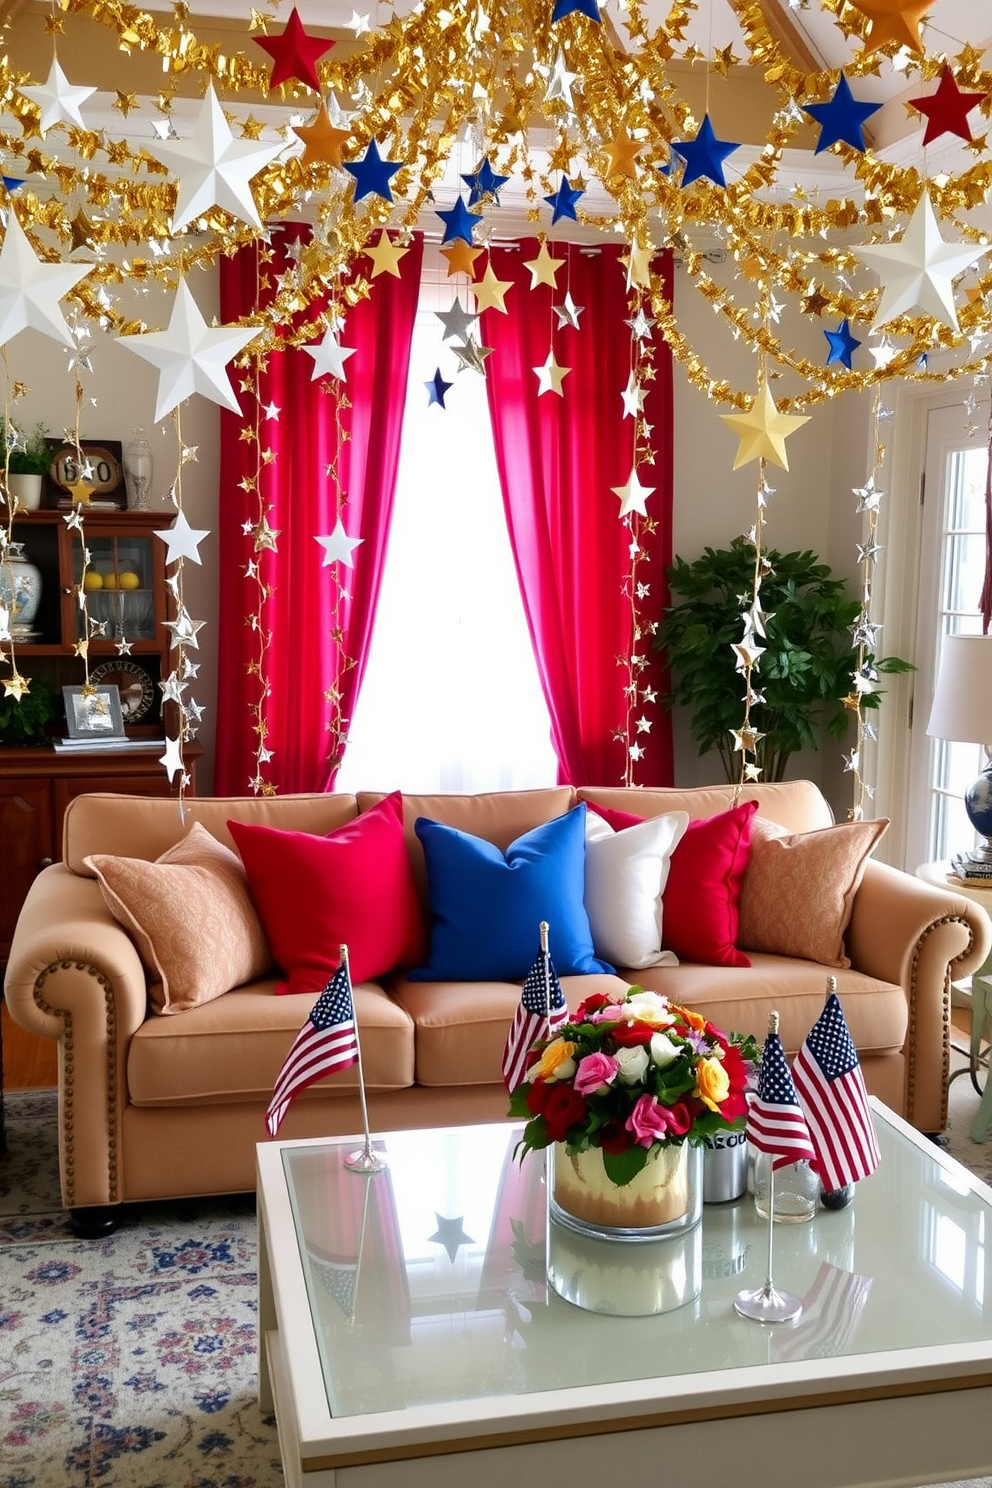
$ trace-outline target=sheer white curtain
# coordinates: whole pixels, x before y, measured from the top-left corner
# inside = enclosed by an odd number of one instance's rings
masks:
[[[550,724],[528,634],[506,529],[493,451],[484,379],[472,369],[460,370],[435,313],[452,305],[457,286],[441,276],[445,263],[428,248],[411,358],[403,441],[390,542],[370,656],[336,789],[343,792],[367,789],[456,792],[531,787],[555,783],[557,764],[550,740]],[[444,407],[429,405],[425,385],[438,367],[451,386]]]

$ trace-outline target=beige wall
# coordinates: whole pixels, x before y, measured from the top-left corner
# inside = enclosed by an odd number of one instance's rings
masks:
[[[815,410],[812,421],[788,439],[789,473],[769,467],[769,481],[776,488],[767,511],[765,544],[782,549],[812,547],[841,574],[857,578],[855,546],[860,528],[850,487],[866,478],[867,400],[848,394]],[[674,530],[675,551],[690,560],[708,544],[720,547],[754,522],[757,463],[732,471],[737,439],[718,418],[721,411],[675,369],[676,448]],[[200,779],[201,789],[210,789],[216,723],[218,407],[197,395],[181,409],[183,443],[197,447],[197,460],[183,468],[183,506],[191,526],[212,533],[201,545],[202,567],[186,563],[186,601],[192,617],[207,622],[198,635],[200,675],[191,691],[205,711],[198,738],[207,748]],[[127,439],[134,424],[143,424],[155,456],[153,505],[162,510],[164,527],[174,515],[166,496],[177,467],[177,444],[172,417],[157,425],[153,420],[157,372],[100,330],[93,331],[92,374],[85,374],[82,436]],[[11,377],[28,383],[30,391],[16,412],[22,421],[46,420],[55,435],[74,422],[74,386],[61,347],[33,331],[24,331],[7,347]],[[686,275],[677,270],[676,307],[682,328],[708,364],[743,388],[756,385],[755,359],[693,289]],[[839,751],[830,744],[826,751],[797,760],[793,773],[809,775],[822,785],[841,817],[850,801],[850,779],[842,774]],[[154,285],[143,295],[126,286],[119,294],[124,312],[142,317],[150,330],[166,324],[170,297]],[[698,759],[683,720],[676,719],[678,783],[702,783],[714,779],[714,761]],[[189,283],[207,323],[218,311],[215,272],[199,272]],[[797,317],[800,349],[811,358],[825,361],[826,343],[817,326]],[[731,263],[712,267],[713,278],[733,273]],[[772,384],[775,394],[784,395],[787,382]]]

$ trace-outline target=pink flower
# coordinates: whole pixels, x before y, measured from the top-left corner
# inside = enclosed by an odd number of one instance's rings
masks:
[[[644,1094],[638,1100],[626,1122],[627,1129],[631,1131],[638,1145],[649,1147],[656,1141],[665,1141],[668,1137],[685,1135],[691,1124],[691,1115],[683,1102],[677,1102],[671,1107],[665,1106],[651,1095]]]
[[[600,1052],[595,1052],[585,1057],[579,1062],[573,1083],[579,1094],[586,1096],[590,1094],[603,1092],[617,1077],[617,1063],[614,1056]]]

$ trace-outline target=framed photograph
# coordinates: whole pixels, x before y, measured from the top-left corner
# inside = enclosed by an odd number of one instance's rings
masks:
[[[121,705],[118,686],[108,685],[91,686],[88,690],[78,685],[62,686],[69,739],[106,740],[125,737]]]
[[[71,442],[49,438],[47,442],[52,456],[47,479],[47,499],[51,507],[67,509],[79,504],[95,509],[125,510],[127,505],[126,487],[123,468],[122,442],[118,440],[81,440],[78,450]]]

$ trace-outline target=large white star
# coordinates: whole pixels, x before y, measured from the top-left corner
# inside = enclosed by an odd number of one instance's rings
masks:
[[[354,348],[348,348],[341,345],[334,329],[330,326],[325,332],[320,342],[315,345],[306,345],[302,348],[314,359],[314,367],[311,377],[312,381],[329,374],[340,381],[346,380],[344,364],[348,357],[354,354]]]
[[[349,568],[353,568],[353,550],[365,540],[350,538],[345,531],[342,521],[339,515],[334,530],[330,535],[316,536],[315,540],[322,545],[325,551],[321,567],[329,566],[336,562],[341,562]]]
[[[946,241],[941,236],[928,191],[924,189],[902,237],[897,243],[865,246],[854,250],[856,257],[879,273],[882,280],[882,293],[873,322],[873,329],[916,307],[958,331],[958,323],[954,306],[952,279],[990,251],[989,246]]]
[[[49,128],[58,123],[72,124],[80,128],[86,128],[80,112],[80,105],[98,90],[94,87],[73,86],[69,83],[57,60],[53,58],[51,69],[44,85],[23,87],[20,91],[40,108],[41,113],[40,130],[43,138]]]
[[[147,152],[180,177],[175,210],[171,225],[174,234],[215,205],[260,230],[262,225],[249,185],[250,180],[287,147],[285,141],[274,144],[235,140],[218,101],[211,81],[208,85],[190,140],[147,143]]]
[[[166,746],[165,753],[160,757],[158,762],[166,769],[171,783],[177,773],[183,770],[184,766],[181,739],[166,736]]]
[[[39,261],[12,208],[8,211],[6,232],[0,252],[0,346],[24,329],[31,327],[69,347],[74,347],[75,343],[58,305],[60,299],[91,271],[91,265],[50,264]]]
[[[562,382],[572,369],[568,367],[557,364],[552,347],[548,353],[545,363],[532,369],[539,381],[538,397],[551,391],[563,398]]]
[[[171,528],[163,530],[156,529],[155,534],[167,545],[167,555],[165,561],[167,566],[180,558],[188,558],[198,564],[202,563],[197,547],[209,534],[209,529],[192,529],[183,511],[179,511]]]
[[[646,517],[646,499],[656,488],[643,486],[640,482],[636,467],[632,467],[627,483],[623,486],[611,488],[620,499],[620,518],[634,511]]]
[[[208,328],[184,280],[178,288],[167,331],[122,336],[117,339],[121,344],[160,369],[155,421],[160,420],[187,397],[197,392],[237,413],[241,409],[224,368],[258,333],[257,328],[222,327]]]

